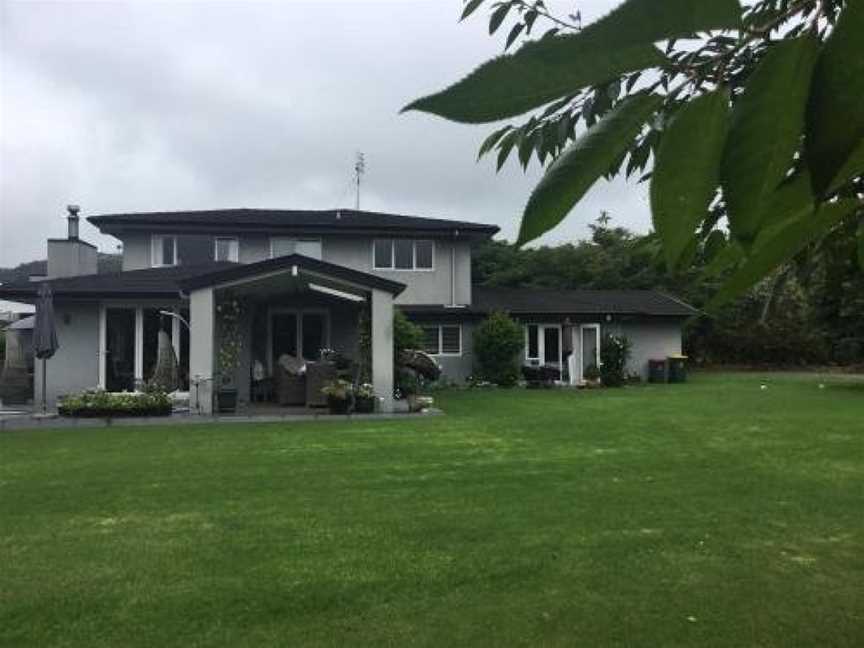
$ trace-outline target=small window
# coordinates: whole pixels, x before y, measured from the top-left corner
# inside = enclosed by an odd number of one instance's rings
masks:
[[[394,242],[394,267],[397,269],[404,269],[409,270],[414,268],[414,242],[410,240],[399,239]]]
[[[461,327],[458,325],[436,325],[422,327],[424,335],[424,351],[432,355],[461,355]]]
[[[441,354],[456,355],[461,354],[461,327],[457,325],[441,326]]]
[[[152,267],[169,266],[173,266],[177,264],[177,257],[176,253],[177,249],[176,240],[175,236],[155,235],[152,239]]]
[[[415,265],[417,269],[433,269],[434,242],[430,240],[419,240],[415,242]]]
[[[393,241],[389,239],[382,239],[374,241],[374,268],[379,269],[393,269]]]
[[[436,355],[440,354],[439,337],[439,326],[427,326],[422,328],[424,335],[424,351],[429,354]]]
[[[215,261],[222,261],[239,262],[239,245],[237,238],[220,237],[215,239],[215,246],[214,257]]]

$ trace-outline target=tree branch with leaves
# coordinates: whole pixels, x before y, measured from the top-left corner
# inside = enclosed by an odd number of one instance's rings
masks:
[[[479,157],[495,153],[499,170],[514,152],[524,169],[535,159],[545,171],[523,210],[517,246],[528,244],[560,224],[599,178],[625,174],[650,183],[652,217],[670,272],[686,269],[696,254],[708,251],[716,259],[712,272],[733,270],[712,304],[716,306],[741,293],[846,221],[860,217],[864,200],[864,0],[761,0],[743,8],[737,0],[625,0],[609,14],[584,27],[579,10],[562,17],[554,15],[542,0],[466,0],[461,19],[467,19],[485,5],[490,9],[489,32],[507,31],[504,54],[487,62],[450,87],[410,103],[404,110],[425,111],[457,122],[480,124],[528,116],[520,123],[510,123],[492,132],[480,146]],[[506,53],[520,38],[524,41],[513,53]]]

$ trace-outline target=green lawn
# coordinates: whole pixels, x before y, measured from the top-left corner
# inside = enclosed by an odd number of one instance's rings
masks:
[[[688,385],[587,392],[455,392],[438,395],[448,416],[407,421],[127,428],[0,433],[0,644],[9,646],[398,645],[860,646],[864,641],[864,381],[831,381],[821,390],[818,377],[771,376],[768,390],[760,390],[760,376],[699,376]]]

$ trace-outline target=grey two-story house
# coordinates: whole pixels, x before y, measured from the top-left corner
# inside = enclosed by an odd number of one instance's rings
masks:
[[[122,241],[122,272],[98,275],[96,248],[78,237],[78,211],[70,211],[68,237],[48,240],[47,275],[38,281],[0,286],[0,298],[33,303],[41,280],[52,286],[60,348],[48,364],[46,396],[52,404],[59,395],[96,387],[112,391],[132,390],[152,376],[160,331],[170,334],[185,388],[194,383],[191,396],[196,409],[209,414],[221,351],[220,324],[223,307],[240,302],[244,308],[231,311],[241,332],[239,359],[232,377],[241,401],[248,400],[255,371],[273,372],[276,359],[286,355],[312,360],[326,347],[350,356],[357,354],[359,322],[364,308],[371,330],[373,384],[385,411],[393,409],[393,315],[396,308],[424,328],[426,351],[437,358],[447,379],[459,383],[473,373],[472,330],[491,311],[505,311],[523,323],[525,334],[524,363],[557,366],[563,380],[579,384],[588,365],[599,363],[600,334],[608,330],[626,334],[634,345],[630,369],[645,374],[649,358],[681,353],[681,325],[694,309],[669,296],[651,291],[549,291],[487,288],[471,284],[471,246],[496,234],[499,228],[485,224],[343,209],[317,211],[297,210],[231,209],[219,210],[90,215],[91,224]],[[42,380],[37,367],[34,399],[40,400]]]

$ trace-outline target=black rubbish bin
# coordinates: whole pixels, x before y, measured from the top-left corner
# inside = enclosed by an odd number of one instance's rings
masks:
[[[687,378],[686,364],[687,356],[679,355],[668,357],[668,383],[685,383]]]
[[[663,383],[667,382],[667,361],[664,359],[649,359],[649,383]]]

